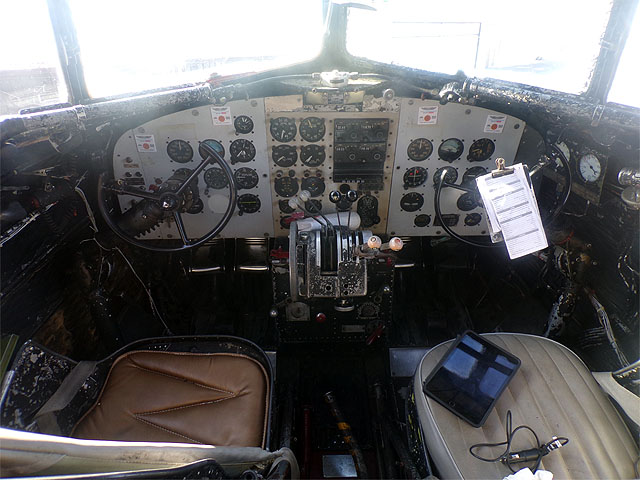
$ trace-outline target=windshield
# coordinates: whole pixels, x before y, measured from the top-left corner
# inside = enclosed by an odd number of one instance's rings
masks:
[[[517,82],[572,93],[580,93],[586,90],[600,47],[600,41],[608,22],[611,5],[609,1],[590,1],[587,8],[583,0],[550,0],[497,2],[489,0],[456,0],[441,2],[418,0],[374,0],[370,3],[377,11],[352,8],[349,13],[347,47],[351,54],[373,60],[436,72],[454,74],[461,69],[468,76],[488,77]]]
[[[87,87],[92,97],[102,97],[208,80],[211,75],[227,75],[271,69],[313,58],[320,51],[323,29],[323,0],[317,0],[238,0],[231,2],[204,0],[186,0],[179,2],[166,2],[154,0],[71,0],[70,4],[79,42]]]

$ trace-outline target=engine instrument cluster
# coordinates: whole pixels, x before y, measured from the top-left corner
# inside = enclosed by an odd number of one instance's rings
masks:
[[[196,167],[206,155],[200,145],[206,143],[227,160],[232,169],[238,195],[236,212],[220,236],[227,237],[288,236],[291,222],[303,215],[351,210],[360,214],[361,226],[379,235],[442,235],[443,231],[434,211],[434,196],[440,176],[463,189],[444,188],[441,193],[443,220],[461,235],[484,235],[487,229],[485,215],[475,188],[475,178],[495,168],[495,158],[504,157],[508,165],[514,162],[525,125],[520,119],[478,107],[451,103],[440,105],[437,101],[402,98],[365,102],[357,107],[343,108],[338,105],[305,105],[300,95],[232,101],[223,106],[204,106],[159,117],[125,133],[115,145],[113,160],[114,176],[123,184],[146,191],[155,191],[172,178]],[[208,231],[221,217],[227,204],[229,183],[219,165],[211,164],[204,169],[192,191],[189,210],[183,216],[188,237],[196,237]],[[578,174],[586,185],[601,180],[600,163],[585,154],[577,166]],[[175,224],[169,219],[139,238],[179,238]],[[304,210],[292,207],[290,201],[304,190],[310,192]],[[121,210],[129,210],[136,200],[129,196],[119,196]]]

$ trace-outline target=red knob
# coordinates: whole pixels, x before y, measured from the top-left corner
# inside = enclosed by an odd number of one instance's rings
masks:
[[[325,314],[320,312],[316,316],[316,322],[319,323],[324,323],[326,320],[326,316]]]

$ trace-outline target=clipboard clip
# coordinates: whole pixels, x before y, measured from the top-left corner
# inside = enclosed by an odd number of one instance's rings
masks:
[[[505,159],[500,157],[496,159],[495,163],[496,163],[497,168],[491,172],[492,178],[496,178],[501,177],[505,175],[513,174],[514,172],[513,167],[505,167]]]

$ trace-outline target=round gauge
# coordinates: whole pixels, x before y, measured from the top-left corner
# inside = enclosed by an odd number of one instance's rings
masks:
[[[274,179],[274,189],[277,194],[283,197],[289,198],[296,194],[298,191],[299,186],[296,178],[285,176]]]
[[[301,184],[301,189],[309,191],[312,197],[316,197],[322,194],[325,190],[325,184],[323,178],[313,177],[307,177],[302,179]]]
[[[294,221],[296,221],[290,216],[285,216],[280,219],[280,226],[284,229],[290,229],[290,224]]]
[[[303,164],[310,167],[315,167],[319,166],[324,162],[326,157],[325,148],[319,145],[306,145],[301,147],[300,152],[300,158]]]
[[[239,189],[249,189],[254,188],[258,184],[259,180],[258,174],[255,170],[246,167],[242,167],[235,171],[234,174],[235,183]]]
[[[404,187],[417,187],[423,184],[427,180],[428,176],[427,170],[422,167],[412,167],[407,169],[403,177]]]
[[[230,152],[233,164],[234,159],[237,162],[248,162],[252,160],[256,155],[256,151],[255,147],[251,141],[244,139],[237,139],[232,142],[230,146]]]
[[[411,160],[418,161],[422,161],[428,158],[431,154],[433,150],[432,142],[424,138],[419,138],[412,141],[409,145],[407,149],[407,154]]]
[[[288,200],[279,200],[278,204],[281,212],[286,214],[290,214],[294,212],[295,208],[291,207]]]
[[[279,117],[271,120],[270,125],[270,130],[271,134],[275,140],[282,142],[288,142],[294,139],[297,131],[295,121],[293,118],[283,117]]]
[[[420,214],[415,217],[414,221],[414,225],[418,227],[425,227],[429,225],[431,221],[431,217],[429,215],[425,214]]]
[[[311,199],[306,202],[305,203],[305,207],[307,211],[316,214],[316,213],[320,213],[322,210],[322,204],[320,200]]]
[[[303,139],[309,142],[316,142],[320,140],[324,137],[326,130],[325,124],[325,120],[321,118],[315,117],[307,117],[300,122],[300,128],[299,126],[300,135]]]
[[[561,143],[556,143],[556,145],[564,155],[568,163],[570,161],[571,157],[571,152],[569,148],[564,142],[559,142]],[[563,163],[558,159],[556,159],[555,162],[557,166],[557,167],[561,168],[563,167]]]
[[[416,192],[406,193],[401,199],[400,202],[400,207],[405,211],[410,212],[414,212],[418,210],[422,207],[424,203],[424,199],[422,195]]]
[[[193,157],[193,150],[191,146],[187,141],[176,139],[168,143],[167,148],[167,153],[170,158],[174,161],[180,163],[187,163],[191,161]]]
[[[457,159],[462,155],[464,148],[462,141],[456,138],[450,138],[443,141],[438,149],[438,154],[441,159],[448,162],[451,162]]]
[[[237,205],[240,213],[245,213],[249,214],[256,213],[260,209],[261,205],[260,199],[256,195],[250,194],[243,194],[238,197],[237,201]]]
[[[482,218],[480,213],[475,212],[473,213],[467,214],[463,223],[467,226],[474,226],[479,224]]]
[[[478,206],[477,200],[474,194],[470,192],[466,192],[459,197],[457,201],[457,206],[459,210],[464,211],[468,211],[472,210]]]
[[[294,165],[297,160],[297,152],[295,147],[290,145],[277,145],[272,148],[272,157],[275,164],[281,167],[290,167]]]
[[[249,117],[245,115],[239,115],[234,121],[234,127],[237,133],[243,134],[247,134],[252,132],[254,125],[253,120]]]
[[[476,166],[477,167],[472,167],[465,171],[462,178],[462,184],[468,184],[475,181],[475,179],[479,177],[488,173],[484,167]]]
[[[602,173],[602,166],[600,160],[593,154],[586,154],[579,159],[578,164],[578,172],[582,180],[587,183],[594,183],[598,181]]]
[[[204,180],[206,185],[211,188],[216,189],[222,189],[228,186],[228,180],[224,172],[220,168],[214,167],[213,168],[207,169],[204,173]]]
[[[223,145],[219,141],[211,139],[207,139],[203,141],[202,140],[201,145],[206,144],[211,147],[222,157],[226,156],[225,155],[225,149]],[[200,145],[198,151],[202,159],[205,159],[209,156]]]
[[[469,153],[467,157],[469,161],[485,161],[491,157],[495,150],[495,143],[491,139],[487,138],[483,138],[474,141],[469,149]]]
[[[435,175],[434,173],[433,179],[434,185],[438,184],[443,171],[446,172],[444,178],[445,182],[453,184],[455,183],[458,177],[458,172],[454,167],[450,167],[442,167],[436,170]]]

